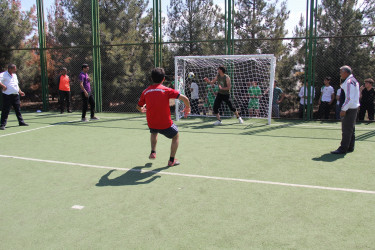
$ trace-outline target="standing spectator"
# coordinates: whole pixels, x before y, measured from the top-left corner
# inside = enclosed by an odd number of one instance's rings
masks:
[[[369,78],[364,81],[365,85],[360,87],[360,102],[359,121],[363,121],[365,117],[366,111],[368,112],[368,119],[372,121],[373,119],[374,121],[374,98],[375,92],[373,87],[374,81],[373,79]]]
[[[67,70],[65,67],[61,69],[61,75],[60,75],[58,83],[59,87],[59,92],[60,110],[61,114],[64,113],[64,109],[65,103],[66,101],[67,112],[69,113],[73,112],[70,109],[70,80],[68,75],[67,74]]]
[[[199,99],[199,88],[197,83],[193,80],[192,81],[190,86],[191,98],[191,114],[199,115],[199,109],[198,105]]]
[[[21,114],[20,105],[20,96],[25,96],[25,93],[19,88],[19,84],[18,79],[16,74],[17,68],[15,64],[10,64],[7,71],[2,73],[0,77],[0,87],[2,90],[2,99],[3,103],[2,108],[1,119],[0,130],[4,130],[7,123],[7,119],[12,105],[13,106],[18,120],[19,126],[29,126],[24,121]]]
[[[90,78],[88,74],[89,68],[88,64],[83,64],[82,67],[82,71],[79,76],[82,100],[82,121],[84,122],[88,121],[86,118],[86,113],[88,108],[88,104],[90,104],[90,112],[91,110],[90,120],[97,120],[100,118],[95,117],[95,104],[94,97],[91,91],[90,80]]]
[[[252,81],[254,82],[249,83],[250,86],[248,90],[249,100],[248,106],[249,112],[249,117],[253,117],[252,116],[254,113],[254,117],[259,117],[259,99],[261,98],[262,94],[262,92],[259,86],[257,86],[257,82],[256,81]]]
[[[147,122],[151,135],[150,142],[151,140],[151,152],[148,158],[152,160],[156,158],[156,153],[157,137],[159,133],[170,139],[172,139],[171,146],[170,158],[168,162],[168,166],[175,166],[180,164],[178,160],[175,157],[179,143],[179,135],[178,128],[171,119],[171,115],[169,107],[169,99],[179,99],[185,103],[184,114],[185,118],[190,112],[190,104],[188,98],[180,93],[176,90],[163,86],[163,82],[165,81],[165,72],[163,68],[156,68],[151,71],[152,84],[142,92],[140,99],[136,108],[141,112],[146,114]]]
[[[274,83],[272,107],[272,117],[280,118],[279,109],[279,105],[283,100],[285,98],[285,94],[283,92],[281,88],[277,87],[277,83],[278,83],[275,79]],[[281,95],[281,99],[280,97]]]
[[[333,154],[345,154],[348,152],[353,152],[355,144],[355,125],[358,109],[360,105],[359,100],[360,93],[359,88],[359,84],[352,74],[352,69],[348,66],[345,65],[340,68],[340,78],[345,81],[341,84],[342,92],[339,99],[342,104],[340,115],[342,118],[342,138],[340,147],[336,150],[330,152]]]
[[[323,117],[323,113],[324,115],[324,119],[329,119],[330,109],[332,104],[334,100],[334,90],[332,86],[330,85],[331,77],[326,77],[324,80],[324,85],[321,89],[320,99],[319,100],[319,104],[318,117],[321,118]]]
[[[340,103],[340,95],[342,90],[340,87],[337,91],[336,96],[336,102],[335,117],[338,120],[340,120],[340,114],[342,103]]]
[[[229,108],[236,116],[240,124],[244,123],[238,112],[232,105],[230,98],[231,81],[230,77],[226,74],[225,75],[226,70],[224,66],[220,66],[217,68],[218,72],[217,76],[211,81],[206,77],[204,79],[208,84],[214,85],[217,81],[219,89],[219,90],[214,102],[214,114],[216,115],[217,121],[213,124],[216,125],[221,125],[222,123],[220,118],[219,109],[223,101],[226,103]]]
[[[313,86],[310,87],[310,96],[309,101],[308,99],[308,91],[307,86],[303,85],[300,90],[298,95],[300,99],[299,116],[299,118],[303,118],[303,114],[305,109],[306,111],[308,101],[310,102],[311,106],[312,106],[313,102],[313,99],[315,95],[315,92]],[[306,88],[306,92],[305,94],[305,90]]]

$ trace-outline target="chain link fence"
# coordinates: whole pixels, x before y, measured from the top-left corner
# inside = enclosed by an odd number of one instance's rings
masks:
[[[308,82],[315,90],[312,109],[314,119],[336,119],[336,97],[341,81],[339,77],[339,67],[350,64],[356,77],[363,86],[365,79],[374,78],[375,66],[374,28],[375,0],[347,1],[339,0],[335,1],[321,0],[315,6],[315,22],[312,30],[309,21],[310,2],[304,3],[298,12],[294,7],[296,1],[236,0],[232,1],[216,0],[191,0],[162,2],[160,6],[161,20],[160,28],[153,19],[152,5],[148,1],[124,0],[99,0],[99,15],[102,108],[103,112],[137,112],[135,107],[142,91],[150,82],[149,73],[155,64],[154,32],[157,27],[161,33],[159,41],[162,47],[160,57],[161,66],[166,69],[166,85],[172,86],[174,71],[174,56],[239,54],[273,54],[277,57],[276,78],[284,94],[280,107],[280,118],[299,118],[300,100],[298,94],[303,83]],[[81,100],[78,76],[81,71],[81,65],[86,62],[93,69],[93,38],[91,8],[91,1],[81,0],[52,1],[48,7],[44,2],[46,17],[47,65],[49,97],[48,101],[50,110],[58,110],[58,89],[57,82],[62,66],[67,68],[71,83],[72,110],[81,110]],[[2,18],[1,23],[0,65],[4,72],[9,62],[17,65],[20,84],[26,95],[22,100],[22,108],[29,110],[42,109],[41,73],[38,39],[36,10],[32,8],[26,11],[22,9],[23,0],[14,1],[0,0]],[[224,12],[230,1],[233,5],[232,12]],[[324,85],[326,77],[330,77],[330,84],[333,90]],[[312,73],[308,76],[307,67],[312,64]],[[200,105],[204,104],[203,94],[200,98]],[[232,28],[228,34],[228,26]]]

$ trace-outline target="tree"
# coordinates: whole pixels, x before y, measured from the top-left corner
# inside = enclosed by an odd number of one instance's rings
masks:
[[[207,41],[217,39],[223,39],[224,35],[224,24],[223,15],[219,6],[214,4],[212,0],[171,0],[169,6],[167,7],[168,21],[165,29],[168,36],[167,38],[172,41],[190,41],[189,43],[185,43],[173,46],[171,48],[176,55],[198,55],[221,54],[225,53],[223,45],[221,46],[203,42],[195,42],[198,41]]]
[[[242,39],[249,39],[237,44],[235,51],[236,54],[266,54],[270,53],[275,55],[279,60],[286,52],[286,47],[281,39],[285,37],[287,33],[285,26],[285,22],[289,16],[289,12],[286,7],[286,1],[281,2],[280,8],[277,8],[278,0],[273,3],[268,3],[264,0],[237,0],[234,17],[235,38]]]
[[[26,37],[32,33],[35,23],[35,6],[29,11],[21,11],[21,4],[20,0],[0,0],[0,16],[1,14],[0,23],[0,67],[4,67],[9,64],[12,57],[12,49],[16,49],[25,48],[26,42]]]
[[[152,50],[150,44],[140,45],[152,40],[152,25],[151,12],[147,10],[148,0],[104,0],[99,2],[100,36],[102,46],[101,53],[103,100],[103,108],[121,111],[133,111],[141,90],[148,81],[147,76],[149,71],[152,67]],[[73,81],[77,82],[76,76],[80,73],[82,63],[90,63],[92,59],[91,1],[81,0],[63,0],[55,2],[55,8],[51,11],[49,21],[49,41],[57,46],[64,46],[69,47],[62,50],[63,57],[59,57],[59,62],[64,63],[73,76]]]
[[[356,0],[323,0],[319,8],[318,17],[318,36],[328,38],[322,39],[318,39],[317,48],[316,65],[318,66],[316,70],[316,79],[319,86],[321,86],[325,76],[331,76],[333,79],[333,83],[337,89],[340,82],[338,71],[341,66],[346,65],[350,65],[353,69],[355,76],[361,81],[370,76],[369,73],[374,71],[374,58],[370,58],[373,51],[373,38],[365,35],[374,34],[375,28],[373,24],[375,13],[375,0],[370,0],[364,1],[362,5],[358,5]]]

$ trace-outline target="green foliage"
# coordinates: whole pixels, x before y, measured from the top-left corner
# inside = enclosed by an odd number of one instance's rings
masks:
[[[148,1],[130,0],[108,0],[99,2],[100,36],[101,44],[109,46],[101,47],[103,102],[103,109],[122,106],[130,99],[134,105],[134,99],[137,98],[145,84],[147,84],[147,73],[152,67],[152,51],[149,45],[128,45],[130,44],[147,42],[152,41],[152,19],[151,12],[147,10]],[[49,30],[49,41],[53,44],[60,46],[82,45],[91,44],[92,35],[91,28],[91,2],[83,0],[68,0],[58,1],[56,0],[54,8],[50,11],[49,16],[50,29]],[[67,49],[60,53],[54,53],[54,60],[59,62],[70,70],[72,75],[78,75],[81,70],[80,65],[84,63],[91,65],[92,57],[92,52],[87,48],[79,48],[73,49]],[[125,107],[124,111],[134,111],[134,106]],[[65,58],[69,58],[68,62]]]
[[[223,15],[219,6],[214,4],[212,0],[171,0],[168,9],[168,20],[165,31],[168,35],[167,39],[174,41],[192,41],[190,42],[176,45],[171,47],[171,50],[177,55],[200,55],[221,54],[225,51],[220,51],[219,48],[209,43],[199,42],[192,42],[194,41],[202,41],[219,39],[223,39],[224,31],[224,24]]]
[[[277,5],[277,0],[273,3],[268,3],[264,0],[240,0],[236,2],[236,9],[234,17],[235,38],[244,39],[248,39],[237,44],[235,50],[236,54],[273,54],[279,58],[286,53],[286,47],[280,38],[284,38],[288,32],[285,28],[285,22],[289,16],[289,12],[286,7],[286,3],[284,0],[278,10]]]
[[[323,0],[319,9],[318,22],[318,36],[327,36],[330,38],[324,39],[318,39],[317,48],[316,64],[320,66],[316,68],[316,79],[317,87],[321,87],[325,76],[331,76],[334,87],[338,89],[340,82],[338,71],[341,66],[346,65],[350,65],[353,69],[354,75],[361,81],[370,76],[370,72],[374,72],[374,59],[371,55],[374,51],[372,37],[360,36],[374,34],[375,27],[368,23],[375,13],[374,9],[375,1],[364,1],[372,7],[366,8],[359,6],[355,0]]]
[[[11,63],[12,55],[12,51],[8,49],[24,48],[25,46],[26,37],[30,35],[33,30],[35,23],[35,8],[25,12],[21,11],[21,5],[20,0],[8,1],[10,0],[0,0],[0,31],[0,64],[2,68]]]

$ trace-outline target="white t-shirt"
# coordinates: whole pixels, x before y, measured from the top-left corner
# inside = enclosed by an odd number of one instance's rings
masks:
[[[324,86],[321,88],[322,98],[321,96],[321,101],[326,102],[331,102],[332,98],[332,95],[334,95],[334,90],[332,86]]]
[[[199,99],[199,89],[197,83],[193,82],[191,84],[191,90],[192,88],[191,95],[191,99]]]
[[[10,75],[8,71],[6,71],[0,74],[0,82],[6,86],[7,87],[7,91],[3,91],[3,93],[7,95],[14,94],[18,94],[19,92],[18,79],[16,74],[14,74]]]
[[[337,91],[336,95],[339,96],[341,95],[341,89],[340,87]],[[340,105],[340,100],[341,99],[337,100],[336,104],[339,105]]]
[[[309,95],[308,94],[308,90],[306,87],[306,94],[304,93],[305,87],[306,86],[302,86],[300,90],[298,95],[300,98],[300,104],[302,104],[303,105],[308,103],[307,100],[308,99],[307,96],[305,101],[304,95],[305,96]],[[315,92],[313,87],[311,85],[310,96],[311,94],[310,99],[310,104],[314,103],[313,102],[313,98],[315,97]]]

